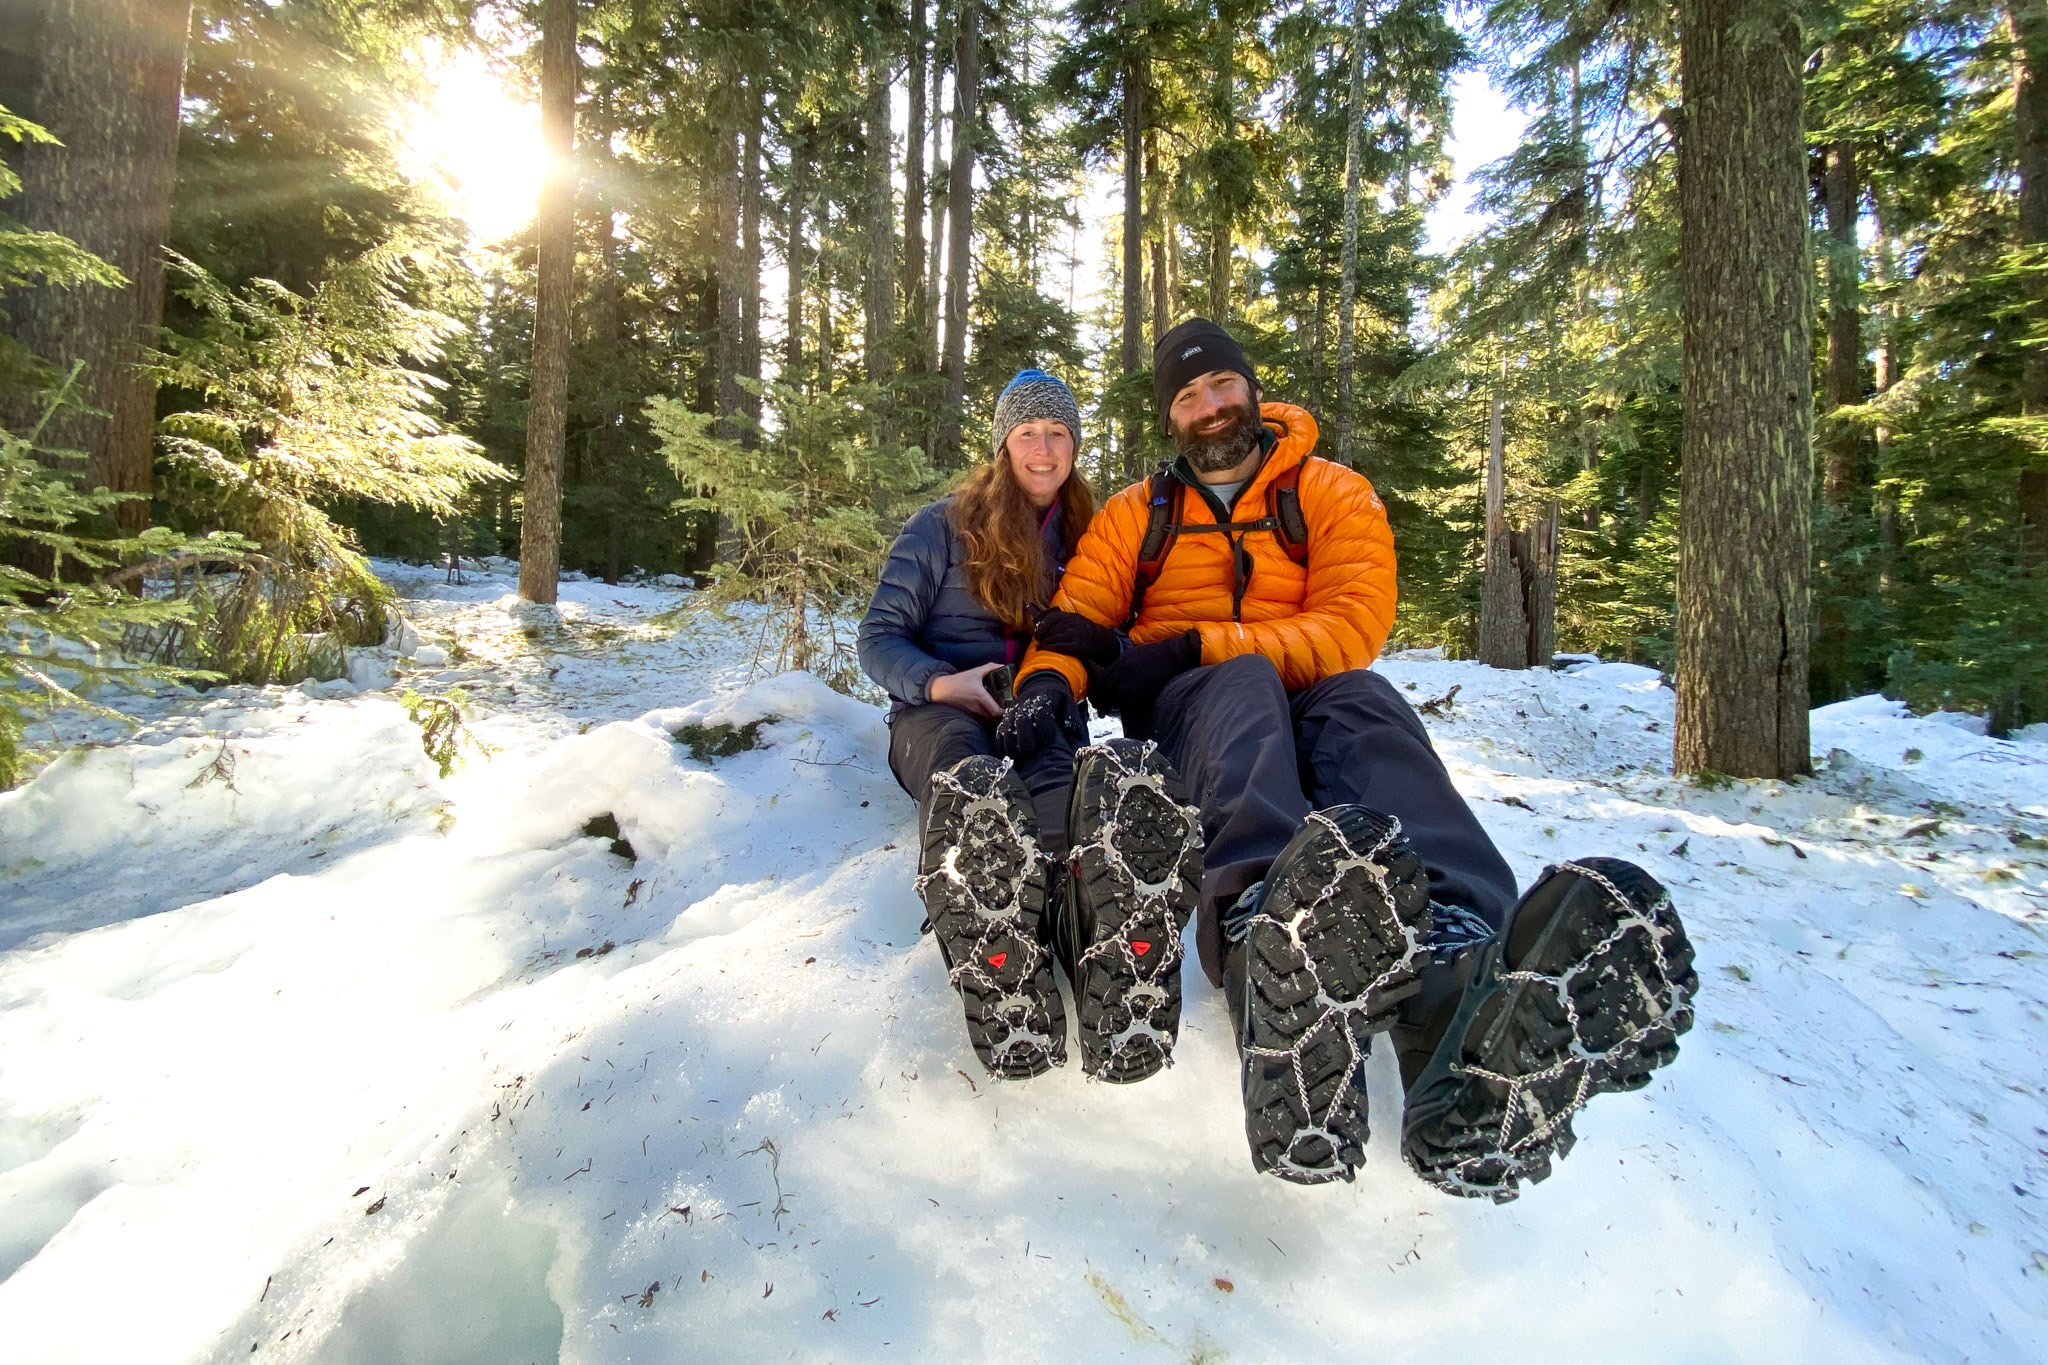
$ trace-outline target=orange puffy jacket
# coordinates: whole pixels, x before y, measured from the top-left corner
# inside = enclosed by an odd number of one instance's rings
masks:
[[[1296,564],[1270,530],[1177,536],[1129,634],[1141,645],[1197,629],[1205,666],[1248,652],[1260,652],[1275,663],[1286,688],[1297,691],[1333,673],[1367,666],[1377,657],[1392,626],[1397,600],[1395,551],[1383,504],[1364,475],[1320,458],[1303,466],[1297,487],[1307,531],[1306,565]],[[1119,628],[1130,611],[1138,554],[1148,523],[1148,485],[1141,481],[1115,495],[1093,521],[1069,562],[1052,605]],[[1319,435],[1313,417],[1296,406],[1268,402],[1260,414],[1278,441],[1231,511],[1231,521],[1246,522],[1273,515],[1270,486],[1279,474],[1308,457]],[[1086,691],[1086,675],[1078,660],[1033,646],[1022,661],[1020,679],[1049,668],[1065,677],[1078,697]],[[1238,609],[1233,614],[1232,540],[1242,543],[1253,565]],[[1181,500],[1183,526],[1217,524],[1208,502],[1191,492]]]

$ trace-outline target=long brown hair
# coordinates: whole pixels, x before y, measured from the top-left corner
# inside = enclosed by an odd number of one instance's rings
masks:
[[[1011,632],[1029,631],[1031,623],[1026,607],[1043,597],[1046,574],[1040,529],[1043,512],[1032,505],[1016,481],[1005,451],[970,472],[954,495],[953,522],[969,553],[966,571],[969,590]],[[1068,558],[1096,511],[1093,490],[1077,468],[1072,470],[1058,493],[1062,530],[1061,562]]]

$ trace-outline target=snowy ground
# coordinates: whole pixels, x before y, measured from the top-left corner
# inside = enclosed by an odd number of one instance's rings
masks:
[[[1613,664],[1534,676],[1406,657],[1379,666],[1420,703],[1460,690],[1430,725],[1451,768],[1525,881],[1559,855],[1629,855],[1669,883],[1700,950],[1700,1023],[1648,1092],[1596,1102],[1556,1177],[1503,1207],[1437,1196],[1401,1165],[1390,1057],[1374,1058],[1377,1134],[1355,1185],[1299,1190],[1250,1170],[1223,1003],[1194,971],[1178,1066],[1135,1088],[1085,1083],[1077,1069],[997,1086],[977,1071],[912,892],[912,809],[888,775],[880,713],[796,674],[749,684],[741,626],[647,624],[681,592],[569,583],[557,623],[516,613],[511,578],[388,567],[425,647],[359,659],[355,682],[165,698],[138,734],[76,752],[0,803],[0,1357],[23,1362],[818,1359],[1391,1359],[2007,1361],[2048,1360],[2048,978],[2048,745],[2003,743],[1866,698],[1815,714],[1816,779],[1700,790],[1668,775],[1672,698],[1647,671]],[[459,684],[490,752],[441,779],[395,695]],[[669,736],[681,723],[766,718],[757,750],[698,760]],[[633,858],[583,828],[611,814]]]

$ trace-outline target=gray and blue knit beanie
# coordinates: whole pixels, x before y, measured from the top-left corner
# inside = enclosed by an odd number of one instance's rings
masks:
[[[1039,369],[1028,368],[1019,372],[1006,386],[997,400],[992,427],[991,456],[1000,456],[1009,433],[1021,423],[1038,420],[1057,420],[1066,426],[1073,437],[1077,452],[1081,442],[1081,423],[1076,399],[1066,384],[1056,377]]]

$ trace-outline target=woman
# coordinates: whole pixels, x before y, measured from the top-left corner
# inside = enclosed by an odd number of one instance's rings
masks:
[[[920,803],[920,893],[965,1010],[970,1039],[983,1064],[998,1077],[1031,1077],[1066,1061],[1066,1012],[1052,970],[1052,939],[1076,984],[1085,1070],[1112,1080],[1138,1080],[1165,1065],[1177,1026],[1179,937],[1199,874],[1200,835],[1192,813],[1168,796],[1158,760],[1121,741],[1080,751],[1083,800],[1073,800],[1078,748],[1087,739],[1085,714],[1061,681],[1006,709],[990,676],[1020,661],[1061,571],[1094,514],[1093,492],[1073,468],[1082,428],[1074,395],[1058,378],[1029,368],[1011,380],[996,403],[989,459],[953,493],[913,515],[891,549],[857,639],[862,669],[891,696],[889,759],[898,782]],[[1070,844],[1070,803],[1076,825],[1075,893],[1059,894]],[[1177,884],[1191,859],[1192,881]],[[1143,868],[1141,890],[1128,869]]]

